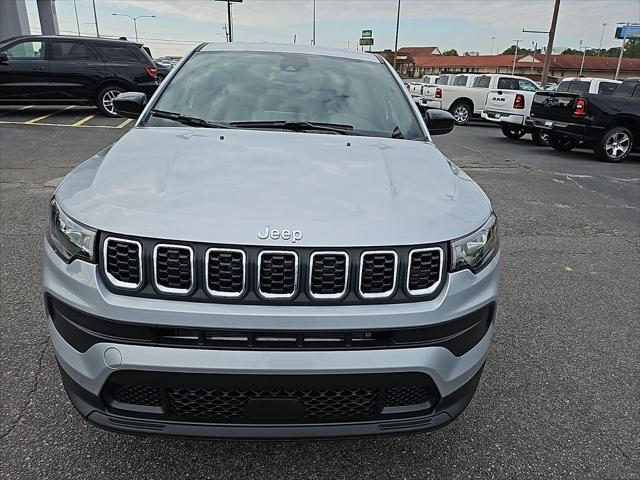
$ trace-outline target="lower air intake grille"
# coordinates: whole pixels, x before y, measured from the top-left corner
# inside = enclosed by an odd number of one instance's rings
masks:
[[[258,257],[258,281],[259,291],[261,295],[267,298],[289,298],[294,296],[297,288],[298,258],[296,253],[292,252],[268,251],[262,251]]]
[[[169,388],[168,392],[169,402],[172,415],[196,418],[242,419],[246,401],[259,398],[298,399],[304,407],[304,417],[308,419],[334,419],[372,416],[376,406],[377,389],[371,388],[349,389],[312,390],[232,390],[177,388]]]
[[[193,284],[193,253],[190,247],[171,245],[161,245],[156,246],[154,252],[155,280],[157,288],[161,291],[169,293],[186,293],[190,291]]]
[[[311,266],[310,289],[311,294],[317,298],[338,298],[346,293],[348,272],[349,267],[348,254],[341,252],[324,252],[320,253],[316,252],[311,255]]]
[[[148,406],[161,406],[161,393],[159,388],[137,385],[117,385],[112,392],[112,396],[115,401],[126,404]]]
[[[393,292],[395,288],[397,265],[397,254],[392,251],[385,252],[366,252],[361,255],[360,276],[360,292],[363,297],[383,297],[390,296]]]
[[[384,406],[389,407],[406,406],[423,404],[429,401],[432,397],[427,387],[425,386],[412,385],[410,386],[397,387],[389,388],[386,392],[384,398]]]
[[[117,287],[126,288],[136,288],[142,283],[141,262],[141,244],[137,242],[113,238],[109,238],[105,241],[104,256],[105,268],[109,281]]]
[[[413,250],[410,255],[409,273],[407,283],[407,289],[412,295],[427,294],[437,288],[441,275],[443,257],[441,248],[423,249]]]

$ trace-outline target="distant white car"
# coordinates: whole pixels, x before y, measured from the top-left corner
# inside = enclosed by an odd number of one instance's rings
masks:
[[[612,95],[622,82],[617,80],[593,77],[569,77],[561,80],[555,91],[563,92],[586,93],[608,95]]]

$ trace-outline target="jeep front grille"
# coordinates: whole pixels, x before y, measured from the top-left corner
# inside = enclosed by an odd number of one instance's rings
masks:
[[[217,246],[194,242],[171,243],[166,241],[143,238],[122,238],[106,234],[101,241],[100,272],[108,289],[116,293],[153,298],[171,297],[175,299],[198,302],[239,303],[254,305],[269,303],[285,303],[295,305],[328,304],[395,303],[430,300],[439,294],[446,281],[446,266],[448,262],[448,250],[446,244],[376,248],[349,247],[323,249],[293,246],[287,249],[265,249],[255,246]]]

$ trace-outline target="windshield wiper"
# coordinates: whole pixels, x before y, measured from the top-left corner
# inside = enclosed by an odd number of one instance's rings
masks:
[[[352,125],[335,124],[327,123],[314,123],[303,121],[247,121],[245,122],[230,122],[230,127],[247,128],[257,128],[255,129],[267,128],[280,129],[296,131],[326,131],[344,135],[354,134]]]
[[[197,117],[189,116],[175,112],[159,110],[154,109],[150,112],[155,116],[172,120],[185,125],[206,128],[223,128],[225,129],[232,128],[228,125],[211,122]]]

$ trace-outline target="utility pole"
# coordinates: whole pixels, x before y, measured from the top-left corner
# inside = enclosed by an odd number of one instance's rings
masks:
[[[491,39],[491,45],[490,54],[493,54],[493,52],[495,36],[492,36]]]
[[[233,42],[232,14],[231,3],[242,3],[243,0],[214,0],[217,1],[226,1],[227,3],[227,13],[228,21],[227,26],[228,24],[227,31],[227,41],[229,42]]]
[[[395,40],[394,54],[393,65],[395,71],[396,69],[397,62],[398,44],[399,26],[400,14],[401,0],[398,0],[397,13],[396,29]]]
[[[607,23],[603,23],[602,26],[603,26],[602,30],[601,37],[599,44],[597,56],[600,56],[600,54],[602,47],[602,43],[606,25],[607,25]]]
[[[560,0],[555,0],[554,10],[553,13],[551,27],[549,33],[547,46],[545,54],[545,60],[542,75],[542,81],[541,79],[542,88],[545,88],[547,81],[553,47],[554,40],[557,22],[559,11],[560,4]]]
[[[516,61],[518,52],[519,42],[523,40],[517,39],[512,40],[516,42],[513,63],[512,70],[511,74],[514,75],[515,71]]]
[[[316,0],[313,0],[313,12],[312,41],[312,45],[315,46],[316,44]]]
[[[578,77],[579,76],[580,78],[582,75],[585,59],[587,46],[585,45],[584,47],[581,64]]]
[[[94,17],[95,25],[96,29],[96,33],[97,37],[100,37],[98,23],[97,15],[96,11],[95,0],[92,0]]]

